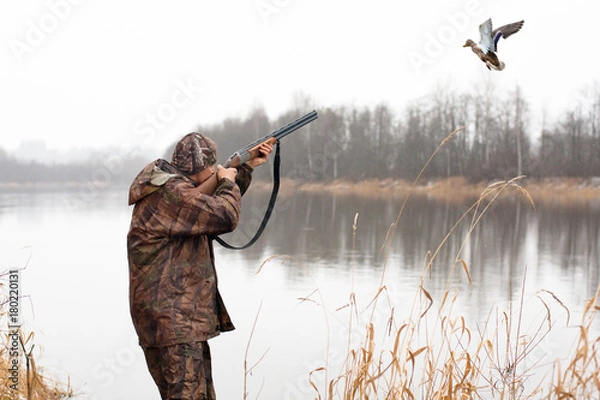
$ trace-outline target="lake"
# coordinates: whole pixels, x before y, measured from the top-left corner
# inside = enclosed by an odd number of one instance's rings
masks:
[[[316,396],[309,383],[309,373],[323,394],[324,371],[316,369],[329,365],[328,378],[336,376],[347,353],[349,340],[353,345],[364,340],[365,324],[372,320],[380,344],[391,340],[386,331],[392,314],[396,323],[410,317],[423,303],[425,290],[436,308],[446,293],[454,296],[451,315],[463,315],[474,331],[503,312],[511,313],[523,303],[523,321],[545,320],[548,309],[555,324],[551,335],[533,354],[548,363],[567,354],[586,301],[594,296],[599,283],[600,249],[600,202],[566,206],[538,204],[535,210],[517,197],[494,203],[472,230],[473,211],[454,227],[472,204],[448,204],[422,197],[410,199],[395,226],[402,199],[380,200],[299,192],[292,196],[280,198],[273,216],[260,241],[244,251],[229,251],[215,244],[220,289],[237,329],[210,341],[217,394],[222,399],[243,398],[244,386],[250,399],[307,399]],[[149,375],[129,318],[126,238],[131,210],[126,204],[126,190],[71,191],[67,192],[0,192],[0,240],[3,258],[1,269],[22,268],[21,283],[24,330],[34,332],[36,363],[46,374],[71,383],[78,398],[145,400],[160,399]],[[243,216],[237,231],[226,238],[241,245],[259,225],[268,196],[251,190],[243,202]],[[244,382],[244,360],[249,371]],[[354,298],[354,307],[345,306]],[[422,278],[424,291],[418,290]],[[430,254],[436,255],[429,266]]]

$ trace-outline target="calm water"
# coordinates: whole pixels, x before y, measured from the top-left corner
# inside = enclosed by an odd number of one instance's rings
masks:
[[[217,248],[217,264],[222,294],[238,329],[211,340],[217,394],[223,399],[242,398],[244,379],[244,358],[252,369],[246,381],[249,398],[272,399],[300,399],[314,397],[308,382],[309,372],[328,363],[334,376],[346,353],[348,338],[348,308],[337,309],[347,304],[351,293],[355,293],[359,312],[352,337],[360,342],[365,322],[370,319],[369,304],[382,284],[387,288],[372,319],[382,338],[392,306],[396,321],[408,317],[413,307],[428,252],[434,252],[469,206],[448,205],[422,199],[411,201],[402,215],[387,253],[390,225],[395,222],[402,200],[379,201],[299,194],[288,199],[280,199],[273,218],[262,239],[250,249],[238,252]],[[63,380],[68,375],[76,391],[92,399],[160,399],[147,370],[129,319],[127,299],[127,271],[125,241],[131,210],[127,205],[125,192],[0,194],[0,238],[3,269],[27,266],[22,275],[22,290],[29,295],[23,306],[27,329],[34,330],[38,365]],[[562,356],[565,341],[572,335],[586,300],[593,296],[599,283],[600,249],[600,204],[561,208],[539,205],[535,211],[517,200],[495,204],[468,237],[470,217],[458,226],[439,251],[424,284],[437,306],[445,290],[459,289],[453,315],[464,315],[473,325],[482,324],[499,310],[506,310],[524,294],[526,303],[524,321],[543,317],[541,298],[550,307],[557,332],[541,349],[549,358]],[[228,238],[239,245],[259,224],[265,202],[262,195],[250,192],[245,200],[240,228]],[[546,295],[535,296],[542,288],[553,293],[571,312],[570,326],[565,327],[565,311]],[[463,259],[473,284],[469,285],[460,263],[450,276],[455,259]],[[323,373],[313,374],[318,383],[324,379]],[[356,231],[352,226],[358,212]]]

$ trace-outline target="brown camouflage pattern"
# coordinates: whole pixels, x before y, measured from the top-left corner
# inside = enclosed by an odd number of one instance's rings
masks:
[[[187,175],[193,175],[216,163],[216,144],[211,139],[204,135],[199,133],[190,133],[183,137],[177,144],[173,152],[171,164]]]
[[[162,399],[209,400],[216,400],[215,390],[212,377],[211,356],[208,342],[198,342],[194,343],[186,343],[163,347],[144,348],[144,353],[149,370],[159,390]]]
[[[132,320],[142,347],[160,347],[183,343],[203,341],[234,328],[217,287],[212,237],[235,229],[239,219],[241,204],[241,195],[250,184],[252,169],[245,164],[240,168],[234,183],[226,179],[222,179],[213,197],[203,194],[197,190],[195,183],[164,160],[157,160],[144,168],[133,181],[129,194],[129,204],[135,204],[127,240],[130,281],[130,309]]]

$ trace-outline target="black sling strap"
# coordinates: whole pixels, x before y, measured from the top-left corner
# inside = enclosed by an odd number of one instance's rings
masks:
[[[253,238],[246,244],[242,246],[234,246],[229,244],[219,237],[215,237],[215,239],[219,244],[228,249],[235,250],[242,250],[247,248],[254,244],[259,238],[263,232],[268,222],[275,205],[276,200],[280,184],[280,143],[277,139],[274,161],[273,172],[273,186],[267,210],[265,212],[262,222]]]

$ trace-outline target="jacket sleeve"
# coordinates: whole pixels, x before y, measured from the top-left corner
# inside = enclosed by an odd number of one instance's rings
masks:
[[[236,176],[236,183],[239,187],[242,195],[246,192],[252,180],[252,176],[253,168],[248,165],[249,164],[243,163],[238,169],[238,173]]]
[[[213,196],[205,195],[192,185],[183,181],[173,185],[168,184],[161,191],[161,196],[155,209],[156,215],[152,217],[155,221],[153,225],[155,233],[170,237],[201,235],[217,235],[233,231],[236,227],[239,221],[241,206],[241,195],[239,187],[233,182],[227,179],[222,179]]]

